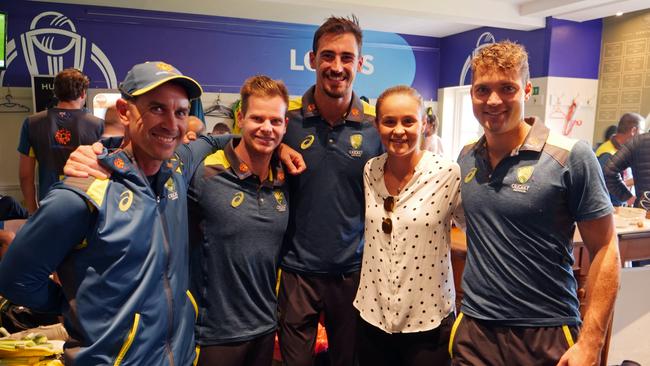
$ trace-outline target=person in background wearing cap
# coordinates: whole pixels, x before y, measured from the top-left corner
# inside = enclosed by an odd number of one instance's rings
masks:
[[[185,145],[174,153],[186,132],[190,99],[200,97],[202,90],[198,83],[166,63],[152,62],[133,66],[120,86],[122,97],[116,104],[119,117],[125,127],[127,138],[119,150],[100,156],[100,162],[111,174],[109,179],[85,178],[68,178],[56,185],[42,202],[41,207],[20,231],[0,264],[0,293],[11,301],[37,310],[63,314],[70,338],[65,346],[65,364],[72,365],[126,364],[131,365],[191,365],[195,358],[194,323],[197,315],[195,303],[189,291],[187,209],[186,192],[190,175],[201,160],[193,158],[201,152],[193,152]],[[61,286],[48,278],[55,270],[59,274]]]
[[[39,112],[25,119],[21,131],[18,149],[20,154],[19,163],[20,186],[25,200],[25,205],[31,215],[35,212],[38,206],[37,202],[44,198],[52,185],[58,181],[63,173],[63,167],[71,152],[79,145],[90,144],[98,140],[102,135],[104,128],[104,124],[102,120],[90,114],[83,108],[86,100],[86,93],[90,83],[89,78],[79,70],[72,68],[61,70],[54,78],[54,93],[58,101],[55,107]],[[39,186],[37,195],[35,184],[35,173],[37,161],[38,165]]]
[[[276,278],[283,238],[289,217],[287,190],[284,171],[276,151],[286,131],[286,113],[288,102],[288,91],[282,82],[260,75],[247,79],[241,89],[241,106],[237,120],[242,136],[233,138],[225,148],[207,156],[192,178],[188,195],[191,251],[191,291],[196,294],[199,312],[196,328],[197,342],[200,346],[199,365],[244,366],[271,366],[277,322]]]

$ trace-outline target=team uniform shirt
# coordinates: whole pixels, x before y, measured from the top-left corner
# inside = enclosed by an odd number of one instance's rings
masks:
[[[235,139],[223,149],[207,156],[193,177],[189,193],[190,233],[192,252],[191,256],[192,292],[197,294],[199,313],[196,329],[197,343],[202,346],[245,341],[273,332],[277,326],[277,303],[275,291],[276,277],[283,237],[288,221],[288,199],[284,173],[276,155],[272,159],[268,178],[262,183],[246,164],[240,161],[234,151],[234,146],[242,141]]]
[[[650,211],[650,158],[650,133],[643,133],[635,136],[629,141],[621,146],[617,153],[608,160],[604,172],[607,187],[612,195],[617,198],[626,201],[632,197],[632,194],[623,181],[619,173],[629,167],[634,175],[634,186],[636,198],[635,207],[641,207]]]
[[[123,150],[101,157],[99,162],[112,173],[109,179],[81,178],[68,178],[54,186],[36,213],[21,230],[0,265],[0,292],[13,302],[46,312],[63,313],[65,326],[70,336],[65,347],[66,364],[87,365],[190,365],[195,357],[194,327],[197,311],[189,287],[189,258],[186,193],[189,179],[201,158],[214,149],[201,140],[178,148],[175,157],[164,162],[156,175],[146,178],[136,164],[130,152]],[[56,284],[47,277],[56,270],[63,286]]]
[[[363,244],[364,213],[363,168],[367,161],[383,152],[380,138],[374,124],[374,109],[353,94],[350,109],[333,128],[321,117],[314,99],[314,86],[303,95],[301,100],[290,101],[288,114],[289,122],[284,142],[302,154],[308,168],[303,174],[288,177],[291,195],[290,219],[285,240],[287,252],[282,261],[282,268],[296,273],[319,274],[343,274],[359,271]]]
[[[600,218],[613,212],[598,163],[591,149],[586,143],[574,140],[552,132],[541,122],[534,122],[523,144],[492,169],[487,156],[485,137],[463,149],[458,159],[463,179],[461,190],[467,226],[468,250],[462,283],[463,291],[462,312],[474,318],[491,321],[501,325],[533,327],[544,326],[580,325],[580,317],[576,292],[577,286],[573,273],[572,239],[577,222]]]
[[[603,171],[607,163],[612,156],[615,155],[620,147],[620,144],[614,138],[610,138],[610,139],[599,146],[595,153],[601,167]],[[610,200],[614,206],[621,206],[625,201],[618,200],[614,195],[610,194]],[[628,179],[627,168],[624,172],[622,180]]]
[[[388,333],[404,333],[428,331],[437,328],[443,319],[453,311],[455,304],[455,296],[450,254],[450,228],[452,215],[462,218],[462,209],[460,205],[460,168],[456,163],[424,150],[424,154],[418,163],[413,176],[401,192],[396,197],[393,212],[384,211],[383,201],[389,196],[384,179],[385,154],[370,160],[364,168],[364,181],[366,204],[365,244],[359,288],[354,303],[364,321]],[[382,220],[387,217],[392,220],[392,232],[388,235],[382,231]]]
[[[35,158],[38,162],[39,185],[38,190],[38,200],[43,199],[53,184],[60,180],[63,174],[63,168],[71,152],[75,150],[79,145],[90,145],[99,140],[103,133],[104,125],[102,120],[88,113],[82,109],[66,109],[52,108],[30,116],[24,121],[21,131],[18,149],[19,153]]]

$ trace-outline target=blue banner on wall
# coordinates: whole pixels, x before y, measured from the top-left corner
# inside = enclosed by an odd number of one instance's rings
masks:
[[[532,78],[549,76],[597,79],[600,55],[600,49],[602,33],[602,19],[595,20],[581,23],[548,18],[546,28],[532,31],[521,31],[484,27],[450,36],[441,39],[440,47],[444,53],[441,60],[440,87],[448,87],[471,84],[470,60],[474,52],[491,43],[508,40],[521,44],[525,47],[529,55],[529,64],[530,74]]]
[[[32,74],[54,74],[67,66],[79,68],[91,77],[93,88],[115,88],[132,65],[140,62],[161,60],[173,64],[186,74],[197,79],[207,91],[237,93],[244,79],[255,74],[265,74],[285,81],[291,94],[300,95],[315,82],[314,72],[309,68],[308,56],[316,26],[220,17],[88,6],[18,1],[0,5],[0,10],[8,12],[8,66],[6,72],[0,75],[0,85],[29,86]],[[437,99],[440,39],[435,38],[403,35],[392,33],[365,31],[362,51],[366,61],[355,82],[355,92],[375,99],[385,88],[398,84],[413,85],[427,99]]]

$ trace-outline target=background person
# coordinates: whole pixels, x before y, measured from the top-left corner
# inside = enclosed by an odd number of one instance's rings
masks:
[[[620,119],[617,128],[617,132],[613,135],[598,148],[595,153],[603,172],[606,164],[615,153],[619,150],[621,145],[629,141],[635,136],[643,131],[645,119],[637,113],[624,113]],[[626,169],[621,172],[621,177],[627,187],[631,187],[635,184],[631,174]],[[610,193],[610,198],[613,206],[621,206],[625,201],[619,200]]]
[[[77,69],[69,68],[61,71],[54,77],[54,93],[58,101],[56,106],[35,114],[26,118],[22,126],[18,148],[19,156],[19,178],[26,208],[33,214],[38,206],[37,202],[43,199],[53,184],[63,176],[63,167],[71,152],[79,145],[87,145],[99,140],[103,133],[103,121],[87,112],[84,108],[90,81],[88,77]],[[35,170],[38,161],[39,183],[37,196],[35,184]]]
[[[364,169],[364,188],[366,196],[365,225],[365,240],[360,282],[354,303],[360,314],[358,350],[360,365],[449,365],[448,343],[454,319],[455,295],[450,253],[451,216],[462,217],[460,201],[460,169],[458,164],[420,148],[422,138],[426,129],[422,99],[415,89],[407,86],[395,86],[384,91],[377,100],[377,127],[387,153],[368,161]]]

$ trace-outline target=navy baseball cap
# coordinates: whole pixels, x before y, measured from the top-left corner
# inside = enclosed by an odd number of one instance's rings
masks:
[[[156,61],[151,62],[147,62],[135,65],[127,74],[123,82],[119,84],[119,89],[122,95],[126,99],[144,94],[167,82],[172,81],[180,85],[186,90],[189,99],[195,99],[200,97],[203,91],[199,83],[193,79],[184,75],[177,69],[173,66],[164,62]]]

